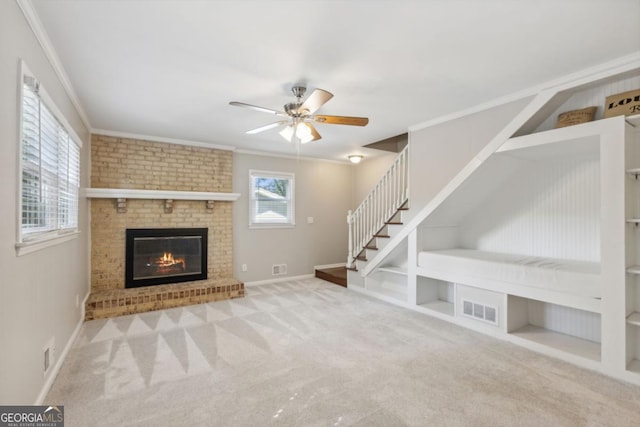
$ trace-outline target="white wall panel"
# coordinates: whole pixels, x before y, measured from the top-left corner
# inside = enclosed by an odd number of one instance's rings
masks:
[[[488,251],[512,253],[553,258],[594,261],[600,261],[600,194],[599,181],[600,169],[597,153],[571,157],[567,157],[530,163],[508,181],[498,188],[474,210],[464,218],[460,226],[460,241],[463,247]]]

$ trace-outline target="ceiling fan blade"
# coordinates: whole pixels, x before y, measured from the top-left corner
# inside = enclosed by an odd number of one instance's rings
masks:
[[[284,112],[271,109],[263,107],[253,105],[241,102],[236,102],[235,101],[228,103],[231,105],[240,107],[247,108],[257,111],[264,112],[281,116],[285,117],[289,116]]]
[[[312,142],[321,139],[321,135],[317,132],[316,128],[314,127],[312,123],[308,122],[305,122],[301,124],[305,126],[310,130],[312,136],[314,138],[306,142]]]
[[[317,115],[312,117],[313,120],[318,123],[331,124],[347,125],[358,126],[365,126],[369,123],[369,119],[365,117],[334,116],[322,115]]]
[[[315,89],[307,99],[303,103],[298,109],[298,113],[306,115],[311,115],[334,96],[334,95],[327,91],[320,89]]]
[[[245,132],[247,134],[255,134],[274,128],[282,125],[288,123],[288,121],[284,120],[285,121],[281,121],[273,123],[253,129]]]

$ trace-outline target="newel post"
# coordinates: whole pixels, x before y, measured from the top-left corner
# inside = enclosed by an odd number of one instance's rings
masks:
[[[352,221],[352,211],[350,210],[349,209],[347,217],[348,231],[348,250],[347,267],[351,267],[354,261],[352,254],[353,254],[353,244]]]

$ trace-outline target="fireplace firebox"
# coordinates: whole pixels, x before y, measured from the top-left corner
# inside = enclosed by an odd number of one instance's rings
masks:
[[[208,228],[155,228],[153,229],[126,229],[126,238],[125,288],[130,288],[207,279],[207,260]]]

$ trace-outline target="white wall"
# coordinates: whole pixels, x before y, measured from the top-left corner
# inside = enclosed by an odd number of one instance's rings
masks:
[[[19,172],[17,168],[19,124],[18,110],[19,60],[23,59],[85,143],[81,153],[81,186],[87,185],[90,145],[88,134],[25,19],[17,3],[13,1],[0,1],[0,106],[0,216],[3,220],[0,225],[0,343],[0,404],[34,404],[48,378],[43,377],[43,348],[51,337],[55,337],[56,353],[60,355],[81,320],[82,309],[76,307],[76,295],[83,299],[89,290],[88,268],[89,236],[87,203],[80,199],[80,236],[74,240],[17,258],[15,251],[17,216],[17,193]]]
[[[480,152],[522,109],[531,99],[526,98],[432,126],[409,132],[410,167],[409,171],[410,177],[409,181],[410,185],[409,204],[411,208],[403,217],[407,221],[423,208],[430,200]]]
[[[234,254],[234,276],[244,282],[267,280],[284,276],[271,276],[272,264],[287,264],[288,272],[287,277],[313,273],[313,266],[346,262],[348,245],[346,217],[352,201],[352,165],[324,161],[316,161],[238,153],[234,153],[233,170],[233,192],[241,193],[240,199],[233,204]],[[295,208],[296,224],[295,228],[271,229],[249,229],[249,169],[295,173]],[[241,271],[242,264],[247,264],[248,272]],[[311,225],[307,221],[308,217],[313,217],[314,221]]]
[[[374,157],[365,157],[361,163],[353,166],[353,200],[351,209],[355,210],[374,187],[391,166],[399,153],[387,152],[382,151]]]

